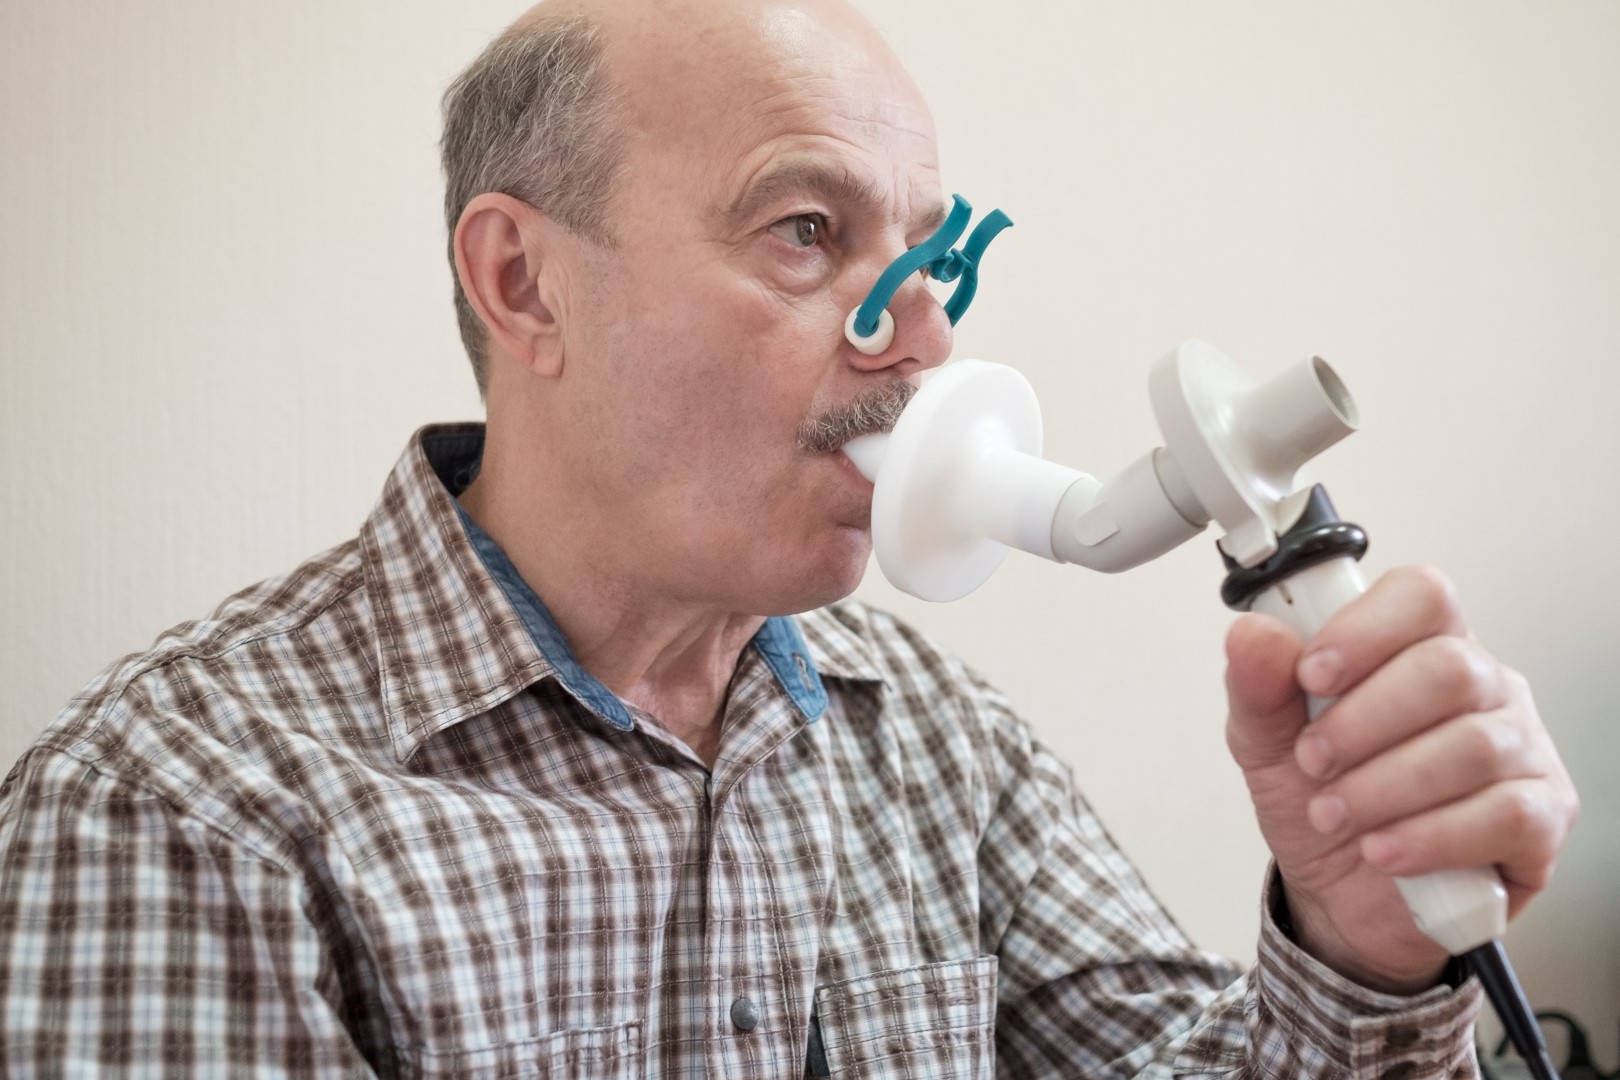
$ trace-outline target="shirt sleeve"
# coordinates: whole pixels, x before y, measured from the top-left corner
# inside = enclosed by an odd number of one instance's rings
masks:
[[[297,876],[229,834],[129,782],[63,753],[35,749],[14,768],[0,792],[0,1072],[17,1076],[372,1075],[342,1015],[345,958],[309,916],[311,903]]]
[[[980,847],[981,935],[999,957],[998,1074],[1021,1077],[1318,1077],[1417,1080],[1475,1076],[1471,1026],[1481,998],[1475,981],[1401,998],[1360,987],[1313,960],[1277,925],[1270,903],[1263,903],[1257,965],[1246,972],[1221,957],[1196,949],[1160,905],[1074,788],[1069,769],[1037,743],[991,691],[995,805]]]

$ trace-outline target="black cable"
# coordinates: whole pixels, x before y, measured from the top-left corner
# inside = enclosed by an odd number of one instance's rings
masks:
[[[1567,1045],[1563,1077],[1567,1080],[1620,1080],[1620,1070],[1607,1074],[1598,1069],[1591,1056],[1589,1037],[1584,1028],[1575,1017],[1564,1011],[1555,1009],[1540,1009],[1534,1014],[1544,1033],[1549,1021],[1563,1025],[1566,1031]],[[1509,1044],[1508,1038],[1504,1035],[1498,1043],[1495,1053],[1498,1058],[1505,1053]]]
[[[1494,940],[1468,951],[1463,957],[1477,975],[1501,1022],[1507,1037],[1526,1064],[1535,1080],[1559,1080],[1557,1071],[1551,1060],[1534,1014],[1513,971],[1501,942]]]

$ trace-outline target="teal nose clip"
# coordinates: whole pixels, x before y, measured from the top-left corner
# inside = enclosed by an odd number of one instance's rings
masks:
[[[927,240],[902,254],[884,270],[863,302],[849,314],[845,324],[845,336],[860,352],[877,356],[891,345],[896,327],[887,306],[904,281],[918,271],[926,270],[931,277],[943,282],[960,281],[944,307],[952,326],[960,320],[976,294],[980,260],[991,241],[1014,222],[998,208],[984,217],[960,250],[950,247],[966,229],[973,207],[959,194],[953,196],[953,206],[944,223]]]

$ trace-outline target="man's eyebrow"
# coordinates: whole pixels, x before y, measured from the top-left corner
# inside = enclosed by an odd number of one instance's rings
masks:
[[[859,176],[844,166],[820,161],[799,160],[785,162],[773,168],[751,184],[725,213],[731,221],[747,220],[766,207],[790,195],[815,195],[834,205],[855,206],[877,211],[885,202],[883,194],[875,183]],[[947,217],[947,208],[941,203],[921,215],[907,227],[911,232],[932,234]]]
[[[775,166],[750,185],[728,211],[728,216],[735,220],[748,219],[765,207],[789,195],[812,194],[836,204],[852,204],[876,207],[882,205],[882,197],[875,184],[856,175],[846,167],[825,162],[805,160],[790,160]]]

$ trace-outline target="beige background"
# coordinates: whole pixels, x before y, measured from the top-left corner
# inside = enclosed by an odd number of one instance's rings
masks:
[[[1371,529],[1373,570],[1410,560],[1440,563],[1459,581],[1479,635],[1529,675],[1586,801],[1554,887],[1514,928],[1509,941],[1532,998],[1585,1018],[1610,1069],[1620,1013],[1620,777],[1613,699],[1620,436],[1620,3],[1603,2],[1135,3],[975,5],[964,0],[865,0],[936,105],[949,187],[1018,221],[993,250],[957,353],[1011,362],[1029,374],[1046,406],[1050,456],[1104,474],[1153,445],[1146,366],[1186,336],[1211,339],[1258,376],[1314,351],[1332,359],[1361,402],[1366,427],[1320,464],[1342,510]],[[510,3],[0,0],[0,495],[7,557],[0,564],[0,761],[9,761],[95,670],[232,592],[354,532],[413,427],[479,412],[454,331],[438,213],[437,95],[518,6]],[[897,597],[872,574],[864,593],[909,615],[1000,681],[1075,767],[1083,787],[1176,915],[1204,945],[1251,957],[1262,849],[1221,739],[1219,568],[1205,538],[1118,579],[1019,557],[968,601],[936,608]]]

